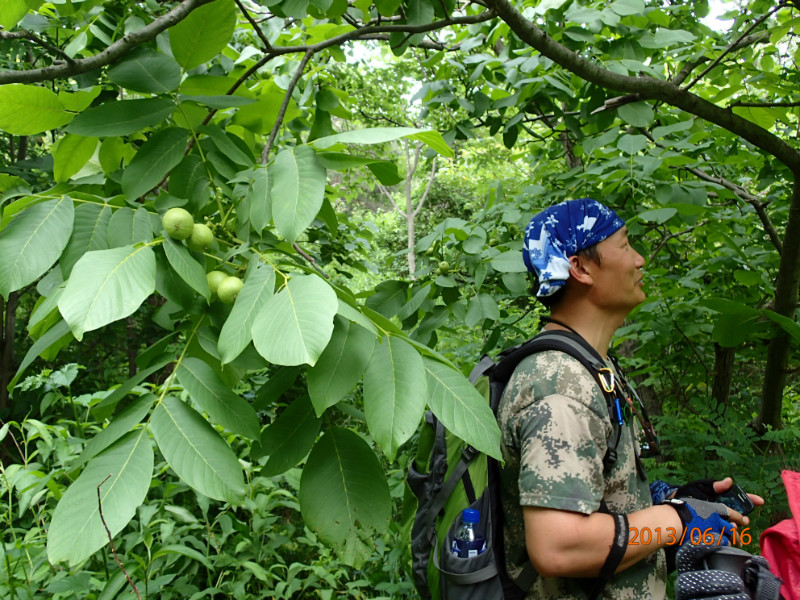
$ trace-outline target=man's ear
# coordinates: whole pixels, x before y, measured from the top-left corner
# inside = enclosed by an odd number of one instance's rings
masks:
[[[585,285],[589,285],[593,282],[590,270],[587,263],[589,262],[586,258],[579,255],[573,255],[568,258],[570,265],[569,274],[570,272],[570,278]]]

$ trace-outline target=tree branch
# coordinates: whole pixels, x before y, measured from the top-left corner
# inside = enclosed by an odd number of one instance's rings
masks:
[[[47,67],[22,71],[0,71],[0,85],[10,83],[33,83],[69,77],[90,71],[111,64],[135,47],[153,39],[162,32],[180,22],[195,9],[214,0],[185,0],[172,10],[156,19],[140,30],[126,35],[96,55],[83,59],[54,64]]]
[[[66,54],[59,48],[52,45],[32,32],[26,30],[11,32],[0,30],[0,40],[7,39],[5,40],[26,39],[32,41],[41,46],[50,52],[61,58],[68,63],[74,63],[74,59]]]
[[[403,213],[396,202],[391,195],[386,187],[382,184],[378,184],[378,188],[389,200],[394,208],[398,213],[402,215]]]
[[[304,55],[286,91],[284,98],[269,136],[266,146],[262,152],[261,159],[262,164],[266,164],[273,144],[281,125],[291,99],[292,94],[310,59],[313,55],[313,52],[309,50]]]
[[[655,257],[671,239],[678,238],[692,232],[694,230],[702,227],[706,225],[711,221],[706,220],[691,226],[684,230],[679,232],[669,234],[662,237],[648,258],[648,262],[652,262]]]
[[[728,47],[724,53],[728,54],[732,52],[769,39],[768,32],[761,32],[748,36],[742,36]],[[674,84],[680,86],[689,76],[694,69],[703,64],[709,62],[709,58],[704,56],[685,64],[676,75],[669,80]]]
[[[266,37],[256,21],[253,18],[241,2],[240,0],[234,0],[242,13],[251,25],[253,29],[256,34],[261,40],[265,48],[268,52],[272,50],[272,45]]]
[[[637,93],[642,100],[659,100],[724,128],[774,156],[791,170],[796,177],[800,177],[800,152],[778,137],[758,125],[683,89],[671,82],[644,76],[632,76],[615,73],[600,66],[559,44],[526,18],[507,0],[487,0],[487,3],[520,39],[551,60],[590,83],[625,93]]]
[[[686,92],[718,65],[723,59],[727,55],[739,47],[739,43],[743,40],[758,26],[784,6],[779,4],[770,9],[767,13],[757,20],[719,56],[705,69],[688,84],[683,88]]]
[[[767,213],[765,204],[758,197],[751,194],[741,187],[734,183],[724,178],[710,175],[699,168],[693,167],[681,167],[701,179],[721,186],[732,191],[738,197],[750,204],[756,212],[763,226],[765,231],[779,254],[781,254],[783,249],[783,244],[778,232]]]
[[[771,103],[763,102],[762,103],[756,102],[746,102],[736,101],[729,105],[729,107],[749,107],[772,108],[776,107],[781,108],[785,107],[787,108],[796,107],[800,106],[800,102],[788,102],[784,103],[778,102]]]
[[[413,217],[416,217],[418,215],[426,200],[433,182],[434,181],[437,168],[437,156],[434,156],[432,160],[432,167],[430,175],[425,189],[417,206],[413,212]]]

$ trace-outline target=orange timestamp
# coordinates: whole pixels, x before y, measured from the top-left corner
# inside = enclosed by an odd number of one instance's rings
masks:
[[[711,527],[705,530],[698,528],[685,528],[679,538],[675,528],[670,527],[664,528],[659,527],[653,528],[645,527],[641,528],[629,527],[629,545],[648,545],[654,542],[659,545],[663,544],[670,545],[683,545],[688,535],[688,542],[694,545],[722,545],[722,536],[715,534]],[[740,530],[735,528],[730,538],[733,546],[742,546],[752,544],[752,538],[748,526]]]

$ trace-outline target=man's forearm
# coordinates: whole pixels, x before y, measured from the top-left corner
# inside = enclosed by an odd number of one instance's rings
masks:
[[[606,560],[613,544],[615,529],[614,519],[610,514],[594,513],[590,515],[552,509],[524,507],[526,544],[531,562],[542,576],[575,577],[596,577]],[[628,515],[629,541],[616,572],[624,570],[666,545],[679,543],[683,532],[683,525],[676,511],[671,506],[653,506]]]

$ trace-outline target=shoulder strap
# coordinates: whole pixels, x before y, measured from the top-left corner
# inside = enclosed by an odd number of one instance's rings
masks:
[[[596,376],[597,372],[605,367],[603,360],[596,351],[580,336],[568,331],[558,330],[547,330],[541,332],[533,338],[522,344],[501,353],[501,359],[494,368],[491,377],[496,380],[507,382],[518,365],[522,360],[535,353],[548,350],[555,350],[563,352],[578,360]]]
[[[613,391],[609,392],[602,379],[602,373],[608,369],[602,358],[592,346],[576,333],[563,330],[545,330],[526,342],[501,353],[500,359],[494,367],[483,368],[483,372],[488,372],[493,386],[504,387],[520,362],[532,354],[543,351],[552,350],[564,352],[579,361],[594,377],[601,389],[605,398],[612,426],[612,434],[607,440],[607,448],[603,459],[604,471],[608,472],[618,459],[616,449],[621,437],[622,415],[617,394]]]

